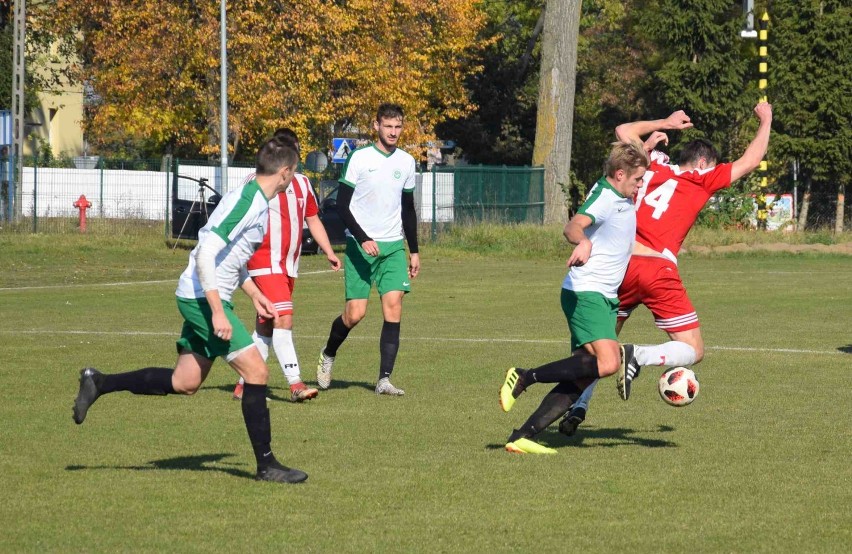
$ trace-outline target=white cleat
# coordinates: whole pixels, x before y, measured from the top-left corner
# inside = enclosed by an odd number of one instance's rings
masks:
[[[330,356],[326,355],[323,348],[321,351],[317,367],[316,377],[319,388],[326,391],[330,386],[332,378],[332,370],[335,358]]]
[[[403,396],[405,394],[404,390],[396,387],[390,382],[388,378],[383,378],[378,381],[375,390],[376,394],[380,395]]]

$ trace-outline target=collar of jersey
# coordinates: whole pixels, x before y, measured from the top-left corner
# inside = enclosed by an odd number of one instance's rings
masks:
[[[619,198],[628,198],[622,194],[616,189],[607,181],[606,176],[602,176],[599,180],[597,184],[602,187],[607,188],[614,192]]]
[[[372,146],[377,152],[386,158],[387,158],[393,155],[393,154],[397,149],[396,147],[393,152],[389,153],[386,153],[380,149],[376,146],[376,143],[373,143]]]

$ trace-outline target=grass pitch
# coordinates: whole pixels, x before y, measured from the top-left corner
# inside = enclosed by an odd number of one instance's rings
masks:
[[[568,354],[567,327],[558,303],[564,258],[526,259],[423,253],[423,271],[405,302],[401,346],[394,382],[407,390],[404,398],[376,397],[372,391],[378,365],[379,305],[374,297],[368,316],[339,351],[332,389],[307,404],[291,404],[277,361],[271,364],[273,446],[281,461],[309,472],[308,483],[292,486],[253,482],[254,463],[238,404],[229,398],[236,375],[221,361],[195,398],[109,395],[96,402],[82,427],[70,421],[79,368],[90,365],[112,372],[173,363],[180,322],[172,293],[188,252],[116,239],[56,245],[49,237],[14,237],[0,259],[0,342],[3,346],[0,471],[1,552],[241,552],[494,552],[498,551],[657,552],[848,552],[852,543],[852,406],[850,388],[852,361],[852,258],[807,255],[687,257],[681,270],[702,320],[708,355],[696,369],[702,391],[693,405],[676,410],[657,397],[655,369],[645,368],[628,403],[618,400],[612,378],[600,383],[587,420],[576,437],[569,439],[550,429],[539,437],[560,454],[547,457],[510,455],[502,450],[507,435],[532,412],[548,388],[533,386],[507,415],[499,410],[497,395],[506,367],[542,364]],[[296,290],[296,341],[304,377],[312,382],[316,356],[342,303],[342,274],[326,273],[323,258],[305,258]],[[665,339],[642,308],[626,325],[623,340],[648,343]],[[250,323],[250,304],[240,296],[236,311]]]

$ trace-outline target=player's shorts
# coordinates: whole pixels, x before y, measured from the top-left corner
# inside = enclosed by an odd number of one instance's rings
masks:
[[[575,351],[585,344],[598,340],[605,339],[617,340],[616,327],[616,315],[619,303],[617,299],[610,299],[598,292],[584,291],[577,292],[563,288],[561,292],[561,303],[563,311],[568,321],[569,330],[571,335],[571,352]]]
[[[285,274],[273,274],[253,276],[252,279],[263,294],[267,298],[274,304],[278,316],[293,314],[293,308],[292,296],[295,285],[295,279]],[[264,323],[268,320],[258,315],[257,319],[260,323]]]
[[[695,309],[688,296],[675,263],[665,258],[650,256],[632,256],[619,291],[620,307],[618,313],[618,320],[623,322],[638,305],[643,304],[652,312],[657,327],[666,332],[675,332],[684,331],[700,327]]]
[[[388,242],[377,242],[379,250],[379,255],[375,257],[366,254],[361,246],[355,239],[350,237],[347,241],[346,254],[344,265],[345,294],[346,300],[369,298],[371,287],[374,282],[380,296],[392,291],[410,292],[410,280],[408,270],[408,260],[404,245],[403,240]]]
[[[219,356],[226,357],[230,354],[240,351],[254,344],[252,338],[241,321],[233,311],[233,305],[226,301],[222,302],[225,314],[232,326],[232,337],[230,341],[223,340],[215,335],[212,324],[212,311],[206,299],[190,299],[177,297],[177,304],[184,321],[180,339],[176,343],[178,355],[185,350],[189,350],[206,358],[212,360]]]

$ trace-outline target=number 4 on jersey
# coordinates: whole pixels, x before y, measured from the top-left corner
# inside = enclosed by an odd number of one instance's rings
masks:
[[[653,207],[654,211],[651,217],[655,219],[660,219],[664,212],[668,209],[670,201],[675,191],[677,184],[676,179],[669,179],[654,190],[647,194],[640,200]]]

